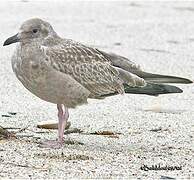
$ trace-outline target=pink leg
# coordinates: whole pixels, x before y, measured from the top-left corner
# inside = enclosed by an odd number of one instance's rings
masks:
[[[62,144],[63,142],[63,137],[65,126],[66,128],[67,121],[69,117],[69,115],[68,108],[64,107],[64,112],[62,106],[63,105],[59,104],[57,105],[58,113],[58,122],[59,120],[58,127],[58,142]]]
[[[66,126],[68,118],[69,118],[69,115],[68,108],[64,107],[64,111],[63,109],[63,105],[61,104],[57,104],[58,114],[58,140],[56,141],[52,141],[52,140],[44,142],[40,145],[40,147],[53,148],[58,148],[62,147],[64,141],[63,138],[64,130]]]

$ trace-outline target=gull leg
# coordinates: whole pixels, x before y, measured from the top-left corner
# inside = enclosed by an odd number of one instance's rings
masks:
[[[62,105],[60,104],[57,105],[58,113],[58,122],[59,120],[58,127],[58,142],[61,144],[63,144],[63,140],[64,130],[67,124],[67,119],[68,121],[69,115],[68,108],[64,107],[64,111]]]
[[[58,139],[57,141],[51,140],[44,142],[40,145],[40,147],[47,148],[61,148],[63,144],[64,140],[63,141],[64,130],[67,124],[67,121],[69,117],[68,107],[67,109],[65,106],[63,111],[63,105],[61,104],[57,104],[58,114]]]

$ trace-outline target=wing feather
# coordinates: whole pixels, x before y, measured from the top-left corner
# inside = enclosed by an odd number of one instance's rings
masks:
[[[120,93],[124,92],[123,87],[123,81],[119,77],[119,73],[117,69],[112,66],[110,60],[105,57],[101,52],[94,48],[88,47],[78,43],[72,41],[68,41],[68,43],[65,41],[63,44],[57,45],[45,48],[44,52],[49,60],[52,67],[58,71],[60,71],[73,77],[74,79],[91,92],[91,96],[99,96],[115,92],[120,92]]]

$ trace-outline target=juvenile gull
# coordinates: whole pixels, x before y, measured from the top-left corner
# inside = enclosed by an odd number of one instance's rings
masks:
[[[46,101],[57,104],[58,114],[58,141],[47,141],[42,144],[43,147],[51,147],[58,148],[62,146],[64,130],[69,116],[68,108],[74,108],[78,105],[86,103],[88,98],[102,99],[108,96],[119,94],[130,93],[156,95],[170,93],[180,93],[183,91],[175,86],[160,84],[156,83],[192,83],[192,81],[184,78],[147,73],[141,70],[138,65],[123,57],[115,54],[110,54],[68,39],[63,39],[57,35],[57,34],[49,23],[37,18],[24,21],[16,35],[9,38],[4,42],[4,46],[7,45],[18,42],[16,50],[12,58],[12,67],[17,77],[28,90],[40,98]]]

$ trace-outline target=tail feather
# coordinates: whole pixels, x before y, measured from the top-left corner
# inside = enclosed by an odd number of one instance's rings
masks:
[[[145,80],[149,82],[158,83],[176,83],[187,84],[192,83],[194,82],[188,79],[174,76],[163,75],[155,74],[144,72],[141,71],[141,73],[136,73],[136,75],[137,75]]]
[[[142,87],[131,87],[126,84],[124,84],[125,93],[136,94],[143,94],[156,96],[160,94],[178,93],[182,93],[183,91],[179,88],[175,86],[169,85],[160,84],[150,83],[148,82],[146,86]]]

